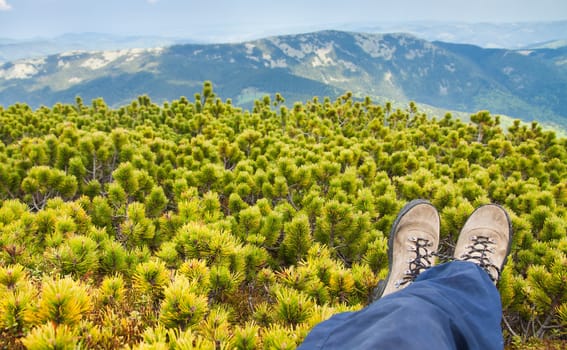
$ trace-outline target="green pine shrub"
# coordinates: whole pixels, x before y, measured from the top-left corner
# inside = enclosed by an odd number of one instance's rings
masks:
[[[92,309],[92,299],[85,285],[75,281],[68,277],[60,279],[47,279],[42,282],[43,286],[37,310],[30,310],[29,315],[35,322],[40,324],[49,322],[55,326],[72,326],[76,324],[88,314]]]
[[[228,348],[232,334],[232,328],[230,324],[232,317],[231,312],[226,307],[218,306],[214,306],[210,311],[202,322],[198,324],[197,329],[199,333],[203,335],[204,339],[208,340],[215,344],[217,347],[224,348]]]
[[[238,272],[231,272],[227,266],[219,265],[215,265],[211,267],[209,275],[210,297],[216,301],[223,301],[233,296],[233,294],[239,286],[243,278],[242,274]]]
[[[209,81],[196,96],[157,104],[145,95],[115,110],[99,99],[85,104],[80,97],[72,104],[58,104],[33,110],[23,103],[0,108],[0,347],[19,349],[26,345],[49,348],[46,344],[87,348],[177,348],[181,349],[254,348],[295,348],[315,324],[338,312],[357,310],[368,304],[375,285],[388,273],[387,241],[391,226],[403,204],[418,197],[429,199],[441,213],[441,253],[450,256],[461,227],[476,206],[491,202],[503,205],[510,213],[515,234],[510,257],[498,286],[502,298],[505,345],[512,349],[560,348],[565,339],[566,297],[564,289],[567,209],[567,141],[535,123],[528,126],[516,121],[505,131],[498,118],[483,110],[465,121],[448,114],[438,117],[420,112],[415,104],[400,109],[388,102],[382,105],[346,93],[334,100],[328,97],[284,105],[282,96],[265,96],[248,111],[220,99]],[[191,305],[198,299],[202,313],[190,323]]]
[[[190,259],[186,261],[179,267],[178,272],[186,276],[195,288],[199,288],[200,292],[206,291],[208,292],[210,285],[210,269],[205,260]]]
[[[113,276],[106,276],[101,283],[100,289],[99,289],[97,297],[101,306],[108,306],[122,305],[126,300],[126,288],[124,279],[119,275]]]
[[[48,200],[57,196],[65,198],[71,198],[75,195],[78,185],[75,176],[65,174],[65,172],[42,165],[31,168],[27,175],[22,181],[21,186],[22,190],[25,194],[26,201],[36,210],[42,210],[46,205]]]
[[[263,342],[263,349],[291,350],[296,349],[300,342],[298,338],[294,335],[294,331],[288,327],[276,324],[274,324],[264,329],[264,333],[262,334]]]
[[[157,309],[157,305],[163,297],[164,290],[170,279],[169,273],[164,263],[158,260],[152,260],[140,263],[136,266],[135,271],[132,277],[132,285],[134,290],[138,293],[141,298],[139,302],[143,303],[146,302],[150,302],[153,307]]]
[[[254,310],[252,314],[252,319],[258,324],[262,327],[266,327],[275,322],[274,317],[274,313],[272,307],[266,302],[261,302],[263,303],[258,303],[254,306]]]
[[[282,286],[282,287],[276,289],[275,293],[276,304],[275,308],[277,320],[286,325],[296,326],[307,320],[312,315],[314,304],[310,297],[303,293],[294,289]]]
[[[248,323],[235,329],[234,330],[234,334],[230,342],[230,346],[235,349],[242,350],[254,350],[259,348],[259,337],[260,327],[253,322]]]
[[[53,265],[61,274],[66,275],[70,274],[75,276],[80,277],[95,273],[98,268],[99,260],[97,249],[97,243],[90,238],[85,236],[72,236],[62,243],[59,247],[50,249],[46,254],[46,260]]]
[[[128,268],[128,253],[126,249],[119,242],[112,240],[105,240],[100,243],[101,249],[100,248],[99,268],[103,273],[107,274],[122,273],[126,273]]]
[[[47,323],[39,327],[34,328],[26,337],[22,339],[22,343],[27,349],[40,350],[50,349],[51,350],[61,349],[66,350],[71,350],[76,349],[79,345],[77,334],[72,327],[65,325],[55,325]]]
[[[28,274],[21,265],[10,265],[6,267],[0,267],[0,338],[6,339],[6,344],[10,347],[15,347],[20,337],[32,327],[29,316],[32,311],[37,295],[37,291],[29,279]]]
[[[144,204],[137,202],[133,202],[128,205],[126,215],[126,219],[120,226],[120,232],[129,246],[134,247],[134,246],[153,245],[156,234],[156,229],[155,225],[150,218],[146,217],[145,208]]]
[[[312,240],[308,217],[305,215],[298,215],[289,223],[285,225],[285,235],[280,247],[280,251],[283,259],[289,264],[294,262],[301,261],[306,256],[307,252],[311,245]]]
[[[188,279],[183,275],[177,275],[171,285],[165,288],[164,293],[164,298],[161,305],[160,312],[160,323],[167,328],[178,328],[183,330],[200,322],[208,311],[208,303],[207,298],[203,295],[197,294],[196,287],[192,286]]]
[[[16,264],[17,265],[0,266],[0,291],[10,291],[17,290],[20,285],[27,283],[27,273],[22,265]]]

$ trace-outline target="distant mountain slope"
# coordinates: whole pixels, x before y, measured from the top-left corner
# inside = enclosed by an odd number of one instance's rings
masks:
[[[21,59],[32,58],[57,54],[62,52],[79,50],[88,51],[116,50],[134,48],[148,48],[168,46],[181,43],[195,42],[189,39],[184,40],[164,37],[136,36],[120,36],[108,34],[94,33],[71,33],[52,38],[43,38],[12,40],[0,38],[0,63]]]
[[[361,25],[355,24],[345,25],[341,29],[358,32],[378,33],[395,32],[411,33],[421,38],[431,41],[440,41],[456,43],[465,43],[488,48],[498,48],[519,49],[532,46],[536,43],[548,42],[555,40],[567,39],[567,20],[561,21],[527,22],[508,22],[502,23],[480,22],[453,22],[435,21],[387,23]]]
[[[204,80],[212,80],[219,95],[232,98],[235,104],[246,105],[266,94],[281,93],[289,102],[308,99],[315,95],[335,97],[347,90],[360,97],[366,96],[403,103],[411,100],[445,109],[469,112],[485,109],[529,121],[537,120],[567,129],[567,104],[562,103],[567,94],[567,52],[566,47],[522,50],[484,49],[475,46],[430,42],[405,34],[367,34],[333,31],[275,37],[238,44],[182,45],[161,49],[133,49],[92,53],[74,52],[38,59],[17,61],[0,66],[0,104],[7,105],[20,101],[35,106],[73,101],[78,94],[86,100],[102,97],[113,106],[127,103],[139,95],[148,93],[155,101],[171,100],[183,95],[190,96],[199,91]]]

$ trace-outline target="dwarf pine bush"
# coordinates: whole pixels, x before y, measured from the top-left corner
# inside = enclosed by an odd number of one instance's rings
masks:
[[[55,325],[66,325],[71,326],[78,323],[92,308],[92,303],[91,298],[84,285],[68,277],[60,279],[48,279],[43,281],[43,286],[37,310],[33,316],[34,320],[39,323],[49,322]]]
[[[48,349],[53,350],[59,349],[66,350],[71,350],[76,349],[79,345],[77,335],[71,326],[63,325],[55,325],[47,323],[39,327],[34,328],[26,337],[22,339],[22,343],[27,349],[40,350]]]
[[[242,274],[237,272],[233,273],[227,266],[216,265],[211,267],[209,275],[210,297],[214,300],[222,301],[227,299],[229,297],[235,292],[243,278]]]
[[[22,336],[32,325],[30,321],[30,317],[33,313],[33,309],[37,298],[37,292],[32,284],[26,278],[20,278],[14,284],[14,280],[10,280],[6,289],[3,284],[0,288],[0,336],[6,339],[7,343],[12,345],[16,343],[18,338]]]
[[[264,344],[263,348],[266,349],[291,350],[295,349],[299,344],[299,339],[293,335],[295,334],[291,329],[281,325],[273,324],[266,328],[261,336],[264,340]]]
[[[75,276],[80,277],[96,272],[99,262],[99,258],[97,252],[97,244],[91,238],[84,236],[73,236],[64,242],[57,248],[52,248],[46,255],[47,260],[56,267],[56,269],[64,275],[71,274]]]
[[[527,126],[517,121],[505,130],[499,119],[484,111],[465,121],[449,115],[431,117],[411,106],[380,105],[367,98],[361,101],[347,93],[334,100],[329,97],[284,105],[282,96],[261,98],[247,111],[219,98],[208,81],[197,96],[156,104],[145,95],[115,110],[98,98],[87,105],[79,97],[74,104],[58,104],[33,110],[24,104],[0,107],[0,348],[48,347],[202,349],[234,348],[295,349],[312,326],[338,312],[357,310],[367,305],[377,281],[386,277],[388,269],[387,236],[400,208],[411,199],[422,196],[439,208],[441,219],[441,253],[450,255],[461,226],[476,206],[493,201],[509,209],[515,235],[512,250],[498,286],[502,297],[505,345],[513,349],[559,347],[564,343],[567,314],[565,289],[567,141],[535,123]]]
[[[208,301],[205,295],[198,294],[197,287],[193,286],[185,275],[177,275],[172,284],[165,288],[164,295],[160,310],[160,323],[167,328],[177,328],[183,330],[200,322],[204,317],[208,310]]]
[[[331,275],[329,282],[329,291],[332,297],[337,299],[338,303],[344,303],[348,301],[351,296],[355,291],[355,282],[353,276],[345,270],[339,269],[334,271]]]
[[[132,283],[133,289],[142,297],[146,299],[139,302],[148,302],[153,303],[153,307],[157,309],[157,303],[162,299],[165,288],[169,281],[169,274],[164,262],[157,260],[149,260],[151,261],[141,263],[136,266],[135,271],[132,277]]]
[[[14,265],[9,265],[5,267],[0,267],[0,291],[6,291],[17,290],[18,286],[26,282],[27,278],[27,274],[24,267],[18,264]]]
[[[298,325],[307,320],[313,311],[314,304],[312,300],[304,293],[285,287],[280,287],[275,291],[277,319],[284,324],[291,325]]]
[[[289,263],[300,261],[304,258],[312,242],[311,232],[307,215],[298,215],[289,223],[285,225],[285,235],[281,245],[280,251],[284,260]]]
[[[256,350],[259,346],[259,339],[258,335],[260,331],[260,327],[253,322],[250,322],[241,327],[237,327],[234,331],[234,334],[230,342],[230,346],[235,349],[244,350]]]
[[[197,326],[197,330],[202,334],[204,338],[211,341],[221,348],[228,348],[230,341],[232,331],[230,321],[232,316],[230,311],[226,308],[222,306],[215,306],[210,311],[204,320]]]
[[[119,274],[115,276],[106,276],[102,282],[97,296],[101,305],[105,306],[108,305],[118,305],[122,304],[125,300],[125,291],[126,293],[125,283],[123,279]]]
[[[110,275],[110,274],[126,272],[128,265],[128,253],[121,243],[113,240],[105,240],[100,243],[101,248],[99,258],[99,266],[100,270],[106,274]]]

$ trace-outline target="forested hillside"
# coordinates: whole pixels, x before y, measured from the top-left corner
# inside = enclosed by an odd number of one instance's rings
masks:
[[[127,104],[138,96],[147,94],[160,104],[200,89],[202,81],[211,80],[223,98],[231,98],[236,106],[251,108],[255,99],[278,92],[284,95],[289,103],[308,100],[313,96],[329,96],[334,100],[345,91],[352,91],[357,98],[368,96],[381,103],[388,101],[400,107],[410,102],[467,113],[484,110],[530,122],[535,120],[547,127],[567,132],[567,105],[563,101],[567,95],[567,47],[514,50],[481,48],[477,46],[426,41],[407,34],[370,34],[335,31],[280,36],[234,44],[219,44],[179,45],[157,49],[138,49],[92,52],[70,52],[38,58],[21,60],[0,65],[0,104],[9,105],[23,101],[33,108],[52,105],[58,102],[73,103],[75,96],[80,95],[86,100],[102,97],[109,106],[118,107]]]
[[[511,255],[499,284],[504,310],[503,328],[508,346],[514,348],[564,346],[567,339],[567,141],[533,123],[529,126],[517,122],[506,131],[499,126],[499,118],[481,110],[467,124],[448,115],[436,117],[421,113],[412,102],[404,111],[373,103],[370,98],[357,103],[349,92],[336,100],[317,98],[285,108],[281,94],[256,101],[252,110],[243,110],[217,97],[208,81],[200,94],[157,105],[146,95],[121,108],[112,109],[99,99],[32,109],[23,103],[0,107],[0,347],[12,349],[79,348],[186,349],[293,349],[315,324],[337,312],[360,309],[369,303],[376,283],[387,274],[387,235],[398,210],[411,199],[428,198],[441,212],[442,253],[450,255],[462,224],[477,205],[492,202],[504,205],[511,214],[515,234]]]

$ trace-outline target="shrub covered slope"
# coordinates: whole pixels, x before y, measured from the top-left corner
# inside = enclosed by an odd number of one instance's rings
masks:
[[[357,102],[348,93],[335,101],[317,99],[285,108],[281,95],[257,101],[252,111],[243,111],[216,97],[209,83],[205,83],[202,93],[158,106],[145,96],[120,109],[111,109],[100,99],[87,106],[78,98],[75,105],[58,105],[32,110],[23,103],[0,108],[0,341],[2,348],[58,348],[213,349],[294,349],[313,325],[337,312],[360,309],[370,301],[375,284],[387,274],[387,234],[398,211],[409,199],[427,198],[440,210],[443,253],[448,255],[466,218],[478,204],[498,202],[510,211],[515,232],[512,252],[499,284],[504,308],[503,328],[509,345],[522,347],[538,338],[562,346],[567,336],[567,141],[534,125],[515,124],[506,131],[500,130],[498,118],[479,111],[468,124],[449,116],[432,119],[411,105],[405,110],[391,110],[390,105],[375,105],[369,99]]]

